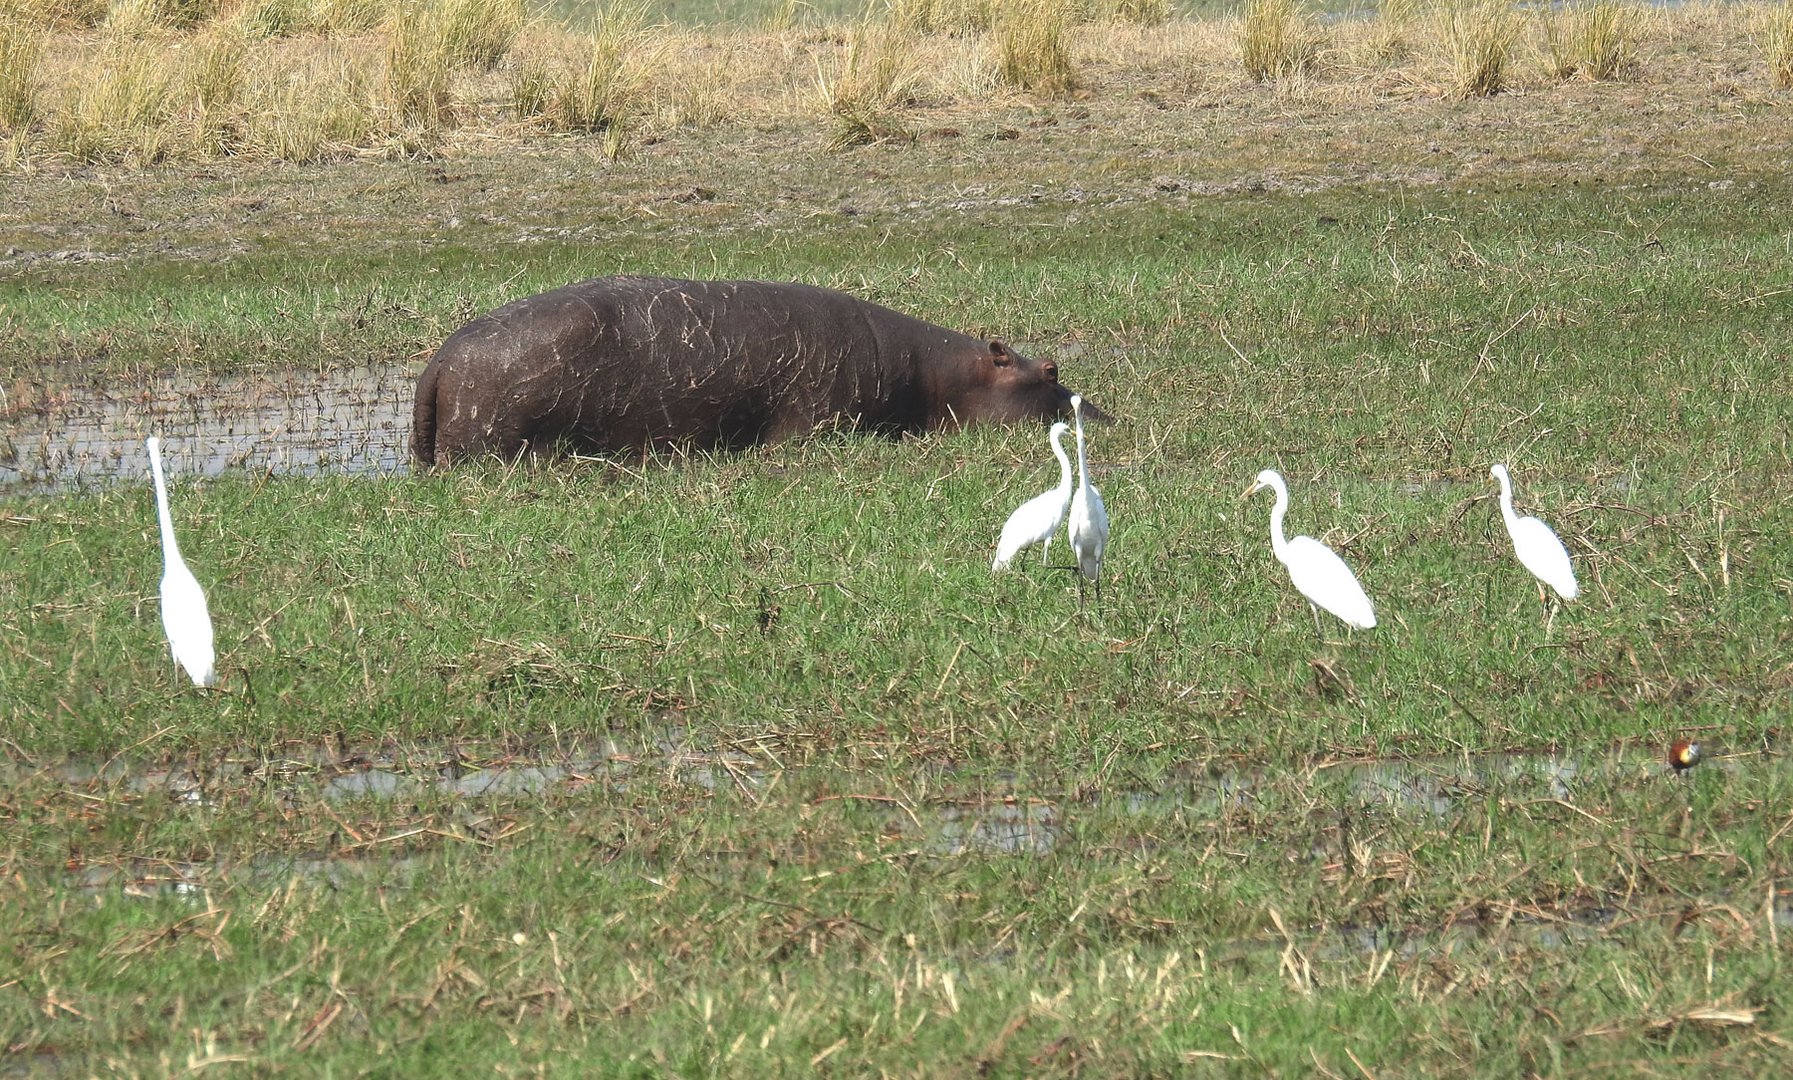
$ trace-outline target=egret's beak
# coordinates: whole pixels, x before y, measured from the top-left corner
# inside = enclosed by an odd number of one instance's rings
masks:
[[[1243,491],[1240,497],[1241,500],[1248,498],[1253,495],[1264,486],[1255,481]]]

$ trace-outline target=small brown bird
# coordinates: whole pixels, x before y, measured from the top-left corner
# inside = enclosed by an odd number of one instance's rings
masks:
[[[1683,773],[1698,763],[1701,758],[1701,747],[1699,742],[1681,739],[1673,742],[1668,749],[1668,763],[1677,774]]]

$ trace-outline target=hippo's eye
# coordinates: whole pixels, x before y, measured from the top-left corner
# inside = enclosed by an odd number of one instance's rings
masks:
[[[1058,369],[1056,363],[1046,363],[1043,368],[1043,375],[1046,381],[1051,382],[1058,382]]]

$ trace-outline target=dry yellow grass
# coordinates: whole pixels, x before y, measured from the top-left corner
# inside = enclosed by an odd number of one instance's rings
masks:
[[[942,34],[962,34],[987,30],[993,23],[998,0],[889,0],[888,9],[890,20],[898,26],[919,33]]]
[[[1784,90],[1793,89],[1793,2],[1784,2],[1770,12],[1766,20],[1765,51],[1771,84],[1777,89]]]
[[[1130,23],[1151,27],[1161,26],[1170,21],[1174,13],[1170,0],[1092,0],[1088,9],[1091,18],[1095,21]]]
[[[1586,0],[1547,15],[1546,41],[1550,74],[1559,79],[1579,78],[1600,81],[1627,77],[1635,73],[1637,65],[1637,41],[1641,16],[1636,10],[1615,0]]]
[[[1451,63],[1453,92],[1466,97],[1494,95],[1507,88],[1509,78],[1508,65],[1521,29],[1519,17],[1503,0],[1454,0],[1443,13],[1444,35]]]
[[[1370,55],[1378,62],[1397,61],[1411,56],[1414,51],[1416,34],[1422,15],[1420,0],[1382,0],[1367,39]]]
[[[308,17],[304,25],[306,29],[317,33],[335,35],[363,34],[392,23],[398,8],[407,0],[309,0]]]
[[[722,124],[808,128],[819,144],[964,126],[974,110],[1019,107],[1021,95],[1061,95],[1073,79],[1081,97],[1129,100],[1143,93],[1174,109],[1193,97],[1207,104],[1259,101],[1263,93],[1240,63],[1245,30],[1240,19],[1178,20],[1162,25],[1077,21],[1087,9],[1063,0],[1042,15],[1015,17],[1016,28],[1057,28],[1046,44],[1013,44],[1004,68],[1004,38],[996,32],[920,35],[891,15],[887,31],[818,29],[665,31],[625,8],[600,21],[597,36],[575,35],[541,22],[521,29],[496,69],[452,58],[431,8],[413,4],[409,14],[363,34],[319,29],[326,21],[401,11],[386,0],[293,0],[309,28],[281,38],[253,32],[247,3],[195,34],[156,29],[139,36],[43,29],[42,9],[0,46],[38,60],[0,63],[0,130],[7,131],[3,161],[146,161],[240,155],[305,160],[354,152],[412,152],[421,141],[449,153],[459,141],[551,131],[596,133],[611,154],[630,141]],[[1554,87],[1548,19],[1513,17],[1508,9],[1454,6],[1423,14],[1396,2],[1376,17],[1329,27],[1321,67],[1313,45],[1282,65],[1278,91],[1319,105],[1362,107],[1390,99],[1484,94],[1508,85],[1538,92]],[[1652,14],[1651,34],[1631,33],[1629,52],[1649,80],[1718,87],[1726,94],[1761,92],[1793,80],[1793,17],[1780,5],[1702,5]],[[1050,60],[1026,73],[1025,57]],[[866,122],[848,139],[856,115]]]
[[[1006,85],[1047,97],[1064,96],[1077,86],[1077,75],[1068,44],[1068,32],[1082,11],[1073,0],[1000,0],[994,16],[991,30],[996,54],[996,68],[999,81]]]
[[[834,75],[818,74],[818,84],[825,105],[835,119],[828,143],[834,149],[892,138],[908,138],[911,134],[898,113],[914,101],[919,82],[914,66],[916,51],[915,34],[896,21],[867,21],[862,23],[850,37],[844,57]]]
[[[400,125],[429,133],[440,127],[450,106],[450,78],[454,64],[440,31],[440,24],[422,4],[403,7],[388,40],[387,57],[387,94]]]
[[[245,117],[244,152],[279,160],[308,161],[327,159],[373,143],[383,130],[375,100],[381,76],[376,55],[327,41],[289,56],[286,65],[263,70],[246,93],[251,106]]]
[[[126,37],[114,37],[102,45],[89,77],[77,83],[73,93],[50,117],[49,144],[80,162],[131,161],[152,163],[163,160],[173,139],[170,124],[175,104],[171,74],[159,55]]]
[[[252,40],[286,37],[308,29],[311,9],[306,0],[246,0],[236,10],[230,20],[243,36]]]
[[[117,34],[142,35],[160,29],[191,30],[221,17],[227,9],[223,0],[111,0],[104,18],[105,27]]]
[[[0,131],[14,136],[30,127],[37,114],[37,69],[43,48],[44,33],[42,29],[4,11],[0,11]]]
[[[1317,26],[1301,11],[1299,0],[1249,0],[1245,8],[1240,34],[1240,58],[1245,70],[1253,79],[1261,81],[1287,78],[1307,74],[1316,66],[1323,41]]]
[[[443,0],[434,12],[443,49],[451,63],[458,67],[470,67],[488,71],[495,69],[511,50],[526,25],[527,17],[523,0]]]
[[[197,37],[189,50],[183,73],[194,141],[202,154],[219,156],[232,152],[240,130],[237,107],[244,81],[244,61],[247,54],[246,41],[231,23],[219,23],[206,33]]]
[[[0,0],[0,15],[25,22],[30,25],[45,29],[88,29],[99,25],[105,18],[109,9],[109,0]]]
[[[551,130],[600,134],[605,155],[617,157],[648,107],[644,92],[646,74],[654,65],[654,40],[648,25],[647,7],[639,3],[615,3],[600,13],[594,30],[583,40],[582,58],[549,76],[547,99],[539,119]]]

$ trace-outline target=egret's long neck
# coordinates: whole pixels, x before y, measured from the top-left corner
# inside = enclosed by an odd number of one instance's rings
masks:
[[[1081,489],[1087,489],[1089,485],[1088,479],[1085,435],[1080,411],[1075,417],[1076,423],[1076,441],[1078,476],[1078,484]]]
[[[1052,447],[1061,467],[1061,475],[1058,489],[1068,497],[1072,484],[1071,463],[1062,444],[1063,431],[1061,430],[1052,435],[1051,440]]]
[[[156,493],[157,508],[164,554],[165,565],[173,562],[180,557],[172,523],[170,508],[166,492],[164,476],[158,448],[151,451],[150,459]]]
[[[1273,485],[1275,500],[1271,514],[1271,541],[1274,554],[1278,560],[1286,563],[1288,546],[1284,531],[1284,519],[1289,503],[1289,497],[1286,487],[1278,483]]]
[[[1497,473],[1496,477],[1500,486],[1500,506],[1503,518],[1510,531],[1518,520],[1518,516],[1513,505],[1513,495],[1509,477],[1504,473]]]

